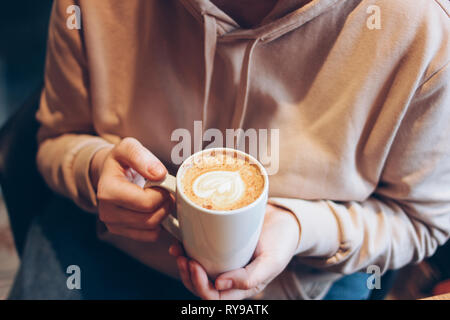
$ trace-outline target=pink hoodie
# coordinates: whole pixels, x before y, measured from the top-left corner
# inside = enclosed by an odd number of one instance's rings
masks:
[[[314,0],[300,8],[296,0],[281,0],[261,24],[251,29],[243,29],[231,18],[208,0],[122,1],[82,1],[61,0],[55,2],[50,25],[45,85],[37,118],[41,123],[37,161],[40,172],[53,190],[70,198],[84,210],[96,213],[97,201],[88,173],[90,159],[98,149],[111,146],[127,136],[136,137],[174,173],[177,165],[171,161],[171,151],[178,143],[170,138],[175,129],[183,128],[193,134],[195,121],[202,121],[203,130],[214,127],[223,132],[228,128],[279,129],[279,169],[270,178],[270,201],[294,212],[302,227],[301,240],[291,264],[263,293],[270,298],[322,298],[334,280],[345,274],[366,270],[369,265],[377,265],[382,272],[419,261],[433,254],[450,236],[450,35],[449,3],[444,0]],[[66,28],[67,7],[74,3],[81,7],[81,30]]]

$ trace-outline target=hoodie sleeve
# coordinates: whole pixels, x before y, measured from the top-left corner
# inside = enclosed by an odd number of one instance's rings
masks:
[[[72,0],[54,1],[50,22],[47,47],[44,87],[41,97],[40,106],[36,114],[36,118],[40,124],[37,136],[39,146],[36,159],[38,169],[46,182],[54,191],[73,200],[80,207],[86,211],[94,213],[97,209],[96,195],[89,177],[89,169],[90,161],[95,152],[104,147],[112,147],[111,143],[95,135],[89,96],[87,68],[81,37],[81,30],[69,29],[66,25],[66,19],[71,15],[65,12],[69,6],[74,4]]]
[[[301,226],[301,239],[296,253],[299,260],[306,264],[336,272],[347,274],[364,270],[370,265],[378,265],[383,273],[389,269],[397,269],[407,264],[420,261],[434,253],[439,245],[444,244],[450,236],[450,68],[448,63],[419,87],[406,113],[392,146],[379,183],[377,188],[370,198],[362,202],[338,202],[326,200],[310,201],[296,199],[270,198],[270,202],[292,211],[296,216]]]

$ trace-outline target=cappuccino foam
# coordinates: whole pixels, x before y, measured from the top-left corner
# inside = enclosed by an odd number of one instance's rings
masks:
[[[182,179],[183,191],[190,200],[206,209],[224,211],[233,210],[247,206],[256,200],[260,195],[264,188],[264,178],[257,165],[249,162],[248,158],[244,158],[221,153],[215,153],[208,155],[203,155],[188,168],[186,170]]]

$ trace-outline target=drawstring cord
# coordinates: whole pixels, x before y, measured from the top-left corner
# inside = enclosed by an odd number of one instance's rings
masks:
[[[217,41],[217,26],[215,18],[204,13],[204,57],[205,61],[204,86],[204,92],[202,110],[202,127],[203,133],[207,129],[208,111],[208,107],[214,63]],[[240,129],[242,128],[247,108],[248,101],[249,83],[251,68],[251,62],[253,53],[256,46],[260,39],[257,38],[250,41],[245,50],[240,79],[238,86],[238,90],[231,124],[231,128],[236,129]],[[237,142],[239,142],[241,138],[241,133],[239,130],[237,137]]]
[[[243,61],[240,81],[239,85],[239,89],[236,100],[234,110],[232,121],[232,129],[238,129],[242,128],[245,116],[247,109],[248,99],[249,85],[249,81],[251,69],[251,61],[254,50],[256,46],[260,39],[258,38],[251,41],[247,46],[245,52]],[[241,141],[240,140],[240,136],[241,132],[240,131],[237,137],[237,142]]]
[[[205,61],[204,86],[204,93],[202,109],[202,129],[204,133],[208,125],[207,124],[208,116],[207,112],[210,93],[211,83],[214,65],[215,54],[216,50],[217,36],[217,26],[215,20],[216,19],[206,14],[203,15],[204,19],[204,57]]]

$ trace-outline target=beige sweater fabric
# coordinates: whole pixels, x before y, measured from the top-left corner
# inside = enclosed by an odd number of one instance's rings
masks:
[[[294,212],[302,227],[300,244],[289,266],[263,293],[262,298],[321,299],[334,279],[377,264],[382,272],[419,261],[433,254],[450,237],[450,37],[449,2],[445,0],[314,0],[303,6],[294,0],[281,0],[259,26],[244,30],[231,18],[208,0],[88,1],[59,0],[54,3],[50,24],[44,89],[37,116],[39,123],[37,164],[42,176],[53,190],[71,199],[84,210],[96,213],[97,201],[88,174],[90,160],[98,149],[114,145],[127,136],[134,137],[155,154],[173,173],[176,168],[171,162],[171,151],[176,143],[170,139],[172,131],[181,127],[192,131],[194,120],[203,121],[204,128],[264,128],[280,130],[280,171],[270,177],[270,201]],[[81,30],[66,28],[67,7],[74,4],[81,8]],[[380,28],[370,27],[376,7],[380,15]]]

